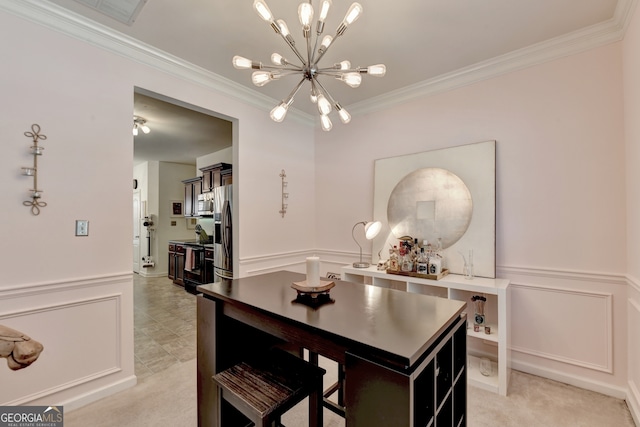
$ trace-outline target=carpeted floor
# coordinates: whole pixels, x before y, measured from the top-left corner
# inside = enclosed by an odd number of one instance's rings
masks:
[[[575,427],[633,427],[634,423],[624,401],[564,384],[519,372],[513,371],[511,379],[509,396],[504,397],[472,387],[468,390],[468,427]],[[193,427],[197,426],[196,411],[196,361],[192,360],[171,367],[164,371],[148,376],[134,387],[110,397],[65,414],[65,427],[141,427],[152,426]],[[286,414],[282,422],[289,427],[306,426],[306,406],[304,402]],[[344,420],[325,409],[325,426],[333,427],[344,426]],[[332,368],[324,364],[324,368]]]
[[[174,285],[166,278],[142,278],[136,275],[134,279],[136,373],[139,383],[134,387],[71,412],[65,412],[65,427],[197,427],[196,401],[195,297]],[[467,427],[634,427],[634,422],[624,401],[513,370],[508,396],[504,397],[472,387],[468,388],[468,402]],[[289,427],[306,427],[306,403],[303,402],[285,415],[282,422]],[[335,365],[320,357],[321,366],[327,369],[325,385],[333,384],[337,377]],[[324,415],[324,427],[345,426],[344,420],[326,409]]]

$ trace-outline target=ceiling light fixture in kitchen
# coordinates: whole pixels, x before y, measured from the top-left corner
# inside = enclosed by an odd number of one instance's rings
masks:
[[[133,123],[134,121],[133,128],[133,135],[136,136],[138,135],[138,129],[142,130],[143,133],[147,134],[150,132],[150,128],[146,125],[147,120],[138,116],[134,116]]]
[[[321,69],[318,64],[330,47],[362,13],[363,7],[357,2],[352,4],[338,27],[334,36],[328,35],[322,36],[327,15],[331,5],[331,0],[321,0],[320,5],[320,13],[317,20],[314,37],[311,30],[314,12],[311,0],[302,2],[297,10],[306,44],[305,56],[297,48],[286,23],[281,19],[276,20],[264,0],[254,0],[253,7],[260,17],[269,24],[284,40],[302,64],[300,65],[290,62],[280,54],[274,52],[271,56],[272,65],[264,64],[239,56],[233,56],[233,66],[238,69],[253,69],[252,82],[259,87],[285,76],[300,75],[301,79],[288,96],[270,112],[270,117],[277,122],[283,121],[295,96],[305,82],[309,80],[311,87],[311,101],[317,104],[323,130],[328,131],[333,127],[329,115],[334,108],[337,112],[342,122],[346,124],[351,120],[350,114],[332,97],[319,80],[319,76],[326,76],[335,78],[354,88],[360,85],[363,74],[381,77],[385,75],[386,69],[384,64],[353,68],[348,60]]]

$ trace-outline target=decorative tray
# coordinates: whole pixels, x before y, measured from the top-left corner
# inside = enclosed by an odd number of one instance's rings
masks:
[[[397,271],[387,269],[385,273],[392,274],[420,278],[435,280],[439,280],[449,274],[449,270],[444,268],[441,273],[436,275],[434,274],[423,274],[415,272],[411,272]]]
[[[326,293],[328,294],[329,290],[335,286],[335,282],[331,281],[326,281],[320,280],[319,286],[310,286],[305,279],[304,281],[298,282],[293,282],[291,286],[294,289],[298,292],[298,295],[304,294],[305,295],[310,295],[313,297]]]

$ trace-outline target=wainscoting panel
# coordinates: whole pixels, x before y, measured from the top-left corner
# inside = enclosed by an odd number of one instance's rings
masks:
[[[136,384],[133,369],[133,325],[131,275],[76,281],[26,286],[20,291],[16,289],[0,293],[3,309],[0,313],[0,324],[20,331],[43,344],[44,349],[39,358],[32,365],[18,371],[9,370],[4,360],[0,358],[0,384],[11,384],[11,387],[0,387],[0,405],[49,404],[77,405],[82,400],[91,401],[100,396],[108,395],[111,386],[118,390]]]
[[[613,350],[612,319],[612,294],[556,288],[512,284],[512,322],[514,331],[521,331],[512,335],[512,350],[569,364],[610,373],[613,369],[612,354]]]

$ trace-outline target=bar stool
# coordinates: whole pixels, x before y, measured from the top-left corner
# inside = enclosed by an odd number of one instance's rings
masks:
[[[218,388],[218,424],[222,426],[222,406],[223,400],[230,404],[258,427],[281,426],[280,420],[282,415],[304,399],[309,397],[309,427],[322,427],[323,391],[322,378],[326,371],[282,350],[273,349],[264,359],[241,362],[213,376],[213,380]]]

